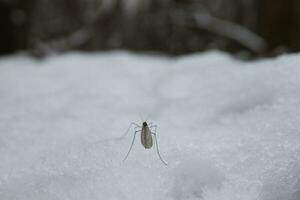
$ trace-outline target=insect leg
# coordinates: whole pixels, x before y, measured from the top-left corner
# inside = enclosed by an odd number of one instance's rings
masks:
[[[128,152],[123,160],[124,162],[126,160],[133,146],[135,140],[136,134],[137,133],[141,131],[135,131],[133,139],[130,147]]]
[[[138,132],[142,130],[143,129],[137,130],[137,128],[142,128],[140,127],[135,126],[137,127],[134,128],[135,132]]]
[[[150,128],[154,128],[156,129],[152,132],[156,133],[156,131],[157,125],[150,125],[149,128],[152,129]]]
[[[132,122],[129,126],[125,133],[119,138],[124,138],[128,133],[130,129],[132,126],[133,125],[135,125],[135,130],[136,128],[136,127],[143,128],[136,123]]]
[[[155,145],[156,143],[155,147],[156,146],[157,153],[161,161],[166,165],[168,164],[162,159],[162,158],[160,154],[157,140],[156,133],[155,131],[154,133],[151,134],[153,134],[155,139]],[[156,127],[155,130],[156,132]]]

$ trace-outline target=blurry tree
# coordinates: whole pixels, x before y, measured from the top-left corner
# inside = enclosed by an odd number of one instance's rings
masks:
[[[50,53],[74,49],[89,50],[129,49],[135,51],[157,51],[175,55],[216,48],[235,53],[246,52],[250,55],[258,56],[269,55],[282,51],[298,51],[300,47],[300,40],[299,36],[300,30],[300,4],[298,0],[279,0],[275,2],[270,0],[0,0],[0,9],[4,10],[1,14],[1,24],[6,32],[1,33],[1,40],[6,41],[6,47],[1,49],[10,50],[28,48],[36,55],[42,55]]]
[[[0,32],[0,38],[3,38],[3,40],[1,40],[1,44],[0,53],[11,52],[13,51],[15,47],[13,33],[13,25],[9,18],[10,12],[11,12],[11,8],[7,5],[0,2],[0,24],[2,28],[1,28],[2,30]]]
[[[0,35],[0,54],[13,52],[18,49],[22,49],[27,47],[27,35],[28,25],[27,21],[28,17],[26,11],[26,6],[28,5],[26,1],[8,0],[0,0],[0,28],[1,26]]]

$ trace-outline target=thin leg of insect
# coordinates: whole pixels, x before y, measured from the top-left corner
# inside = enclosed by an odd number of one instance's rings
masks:
[[[143,128],[141,126],[136,123],[132,122],[129,126],[125,133],[119,138],[125,138],[123,137],[127,136],[128,133],[132,126],[133,124],[135,127],[135,131],[137,127],[138,128]]]
[[[150,125],[149,127],[150,129],[155,128],[155,132],[154,130],[155,134],[156,132],[157,125]]]
[[[156,131],[157,126],[156,125],[152,126],[156,128],[155,129],[154,132],[150,132],[154,135],[156,150],[157,150],[157,153],[161,161],[166,165],[168,164],[162,159],[162,158],[160,154],[157,140]]]
[[[142,130],[141,127],[137,127],[137,125],[134,129],[136,133],[136,131],[141,131]],[[139,128],[140,128],[140,130],[136,130]]]
[[[139,130],[137,131],[135,131],[133,139],[130,147],[128,152],[123,160],[124,162],[126,160],[133,146],[135,139],[137,133],[141,131]]]

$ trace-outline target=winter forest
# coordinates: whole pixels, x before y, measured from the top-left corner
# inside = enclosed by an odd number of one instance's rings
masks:
[[[0,200],[300,200],[300,52],[300,0],[43,0],[0,0]]]
[[[1,35],[0,34],[1,53],[8,53],[26,49],[36,56],[43,56],[51,51],[62,52],[73,50],[82,50],[86,51],[124,49],[139,52],[152,52],[165,53],[171,55],[179,55],[214,49],[218,49],[249,58],[267,56],[274,56],[288,52],[297,52],[300,48],[300,2],[296,0],[247,0],[62,0],[0,0],[0,7]]]

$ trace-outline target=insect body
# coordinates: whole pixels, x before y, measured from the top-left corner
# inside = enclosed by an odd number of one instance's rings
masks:
[[[141,142],[145,149],[151,149],[153,145],[153,140],[155,141],[155,145],[156,147],[157,153],[161,161],[166,165],[168,164],[162,159],[162,158],[159,152],[158,144],[156,135],[156,131],[157,125],[152,125],[152,123],[151,122],[148,126],[147,122],[143,122],[142,126],[139,126],[139,125],[135,123],[131,123],[128,129],[125,134],[127,134],[130,129],[132,125],[135,125],[135,130],[133,139],[131,145],[127,154],[124,159],[124,161],[126,160],[133,146],[135,139],[137,133],[140,132],[141,134]],[[150,130],[154,127],[154,131]],[[137,130],[138,129],[140,130]]]
[[[153,142],[152,135],[151,131],[146,122],[143,122],[143,125],[141,131],[141,141],[142,145],[146,148],[144,149],[149,149],[153,146]]]

